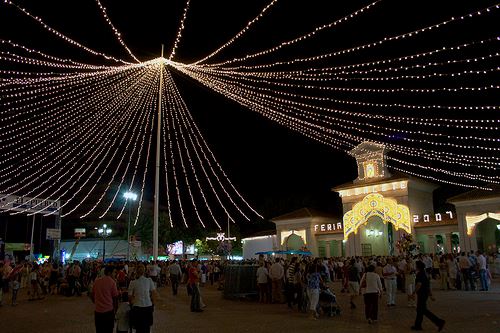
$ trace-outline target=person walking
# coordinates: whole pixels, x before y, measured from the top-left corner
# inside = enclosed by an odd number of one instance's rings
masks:
[[[128,293],[129,300],[132,305],[132,326],[136,329],[136,333],[149,333],[153,322],[153,313],[154,309],[153,304],[157,297],[157,293],[155,284],[151,278],[146,278],[144,275],[146,269],[144,265],[140,264],[136,267],[136,279],[130,282]]]
[[[96,279],[93,286],[90,296],[92,301],[95,305],[95,323],[96,333],[113,333],[115,314],[117,307],[119,295],[115,281],[110,277],[114,269],[110,266],[106,266],[104,270],[104,276]]]
[[[351,259],[348,271],[348,282],[350,298],[350,303],[351,309],[355,309],[356,307],[354,301],[359,294],[360,292],[360,271],[358,267],[356,267],[356,263],[355,259]]]
[[[322,281],[321,276],[319,272],[318,266],[315,262],[308,267],[308,273],[306,277],[307,281],[307,295],[309,299],[309,303],[310,317],[312,319],[317,319],[318,315],[317,310],[317,306],[319,301],[320,285]]]
[[[295,296],[295,273],[296,267],[297,257],[293,257],[290,263],[287,268],[286,273],[286,297],[287,303],[289,308],[293,308],[293,304],[296,303]]]
[[[191,291],[191,303],[190,307],[192,312],[204,312],[201,308],[200,292],[199,287],[200,277],[200,273],[198,269],[198,260],[193,260],[188,270],[188,283],[190,287]]]
[[[269,271],[269,275],[271,279],[272,287],[272,303],[281,303],[282,299],[282,290],[284,274],[284,269],[280,262],[280,258],[276,258],[274,263],[271,267]]]
[[[416,281],[415,293],[412,295],[417,297],[417,313],[415,323],[411,328],[411,330],[419,331],[423,330],[422,325],[423,317],[425,316],[435,324],[438,328],[438,332],[442,331],[445,324],[445,320],[439,318],[427,309],[427,301],[429,297],[434,300],[431,289],[430,284],[429,278],[425,271],[426,269],[425,264],[421,261],[417,261],[416,264],[417,273],[415,283]]]
[[[382,288],[382,284],[380,278],[378,274],[374,272],[376,268],[372,265],[369,265],[366,272],[363,276],[361,280],[361,287],[363,294],[365,306],[365,316],[369,324],[376,322],[378,319],[378,298],[381,297],[383,289]]]
[[[171,282],[172,292],[174,296],[177,295],[178,291],[179,282],[181,278],[182,274],[181,268],[177,262],[178,261],[174,261],[171,265],[169,265],[168,269],[170,281]]]
[[[385,282],[385,285],[387,293],[387,306],[395,306],[396,293],[397,289],[397,283],[396,279],[397,269],[394,267],[392,259],[388,259],[386,264],[383,270],[383,274]]]

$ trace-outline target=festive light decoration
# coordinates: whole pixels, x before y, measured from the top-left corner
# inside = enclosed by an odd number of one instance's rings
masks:
[[[262,17],[264,16],[265,12],[269,10],[270,8],[276,4],[278,0],[272,0],[253,20],[249,21],[245,27],[227,42],[223,45],[211,53],[207,56],[193,63],[193,65],[201,64],[202,63],[211,58],[219,53],[224,49],[232,44],[250,29],[251,26],[255,23]]]
[[[223,184],[223,180],[217,174],[212,164],[211,159],[215,162],[223,176],[225,181],[229,184],[240,199],[256,214],[261,217],[243,198],[236,190],[229,180],[212,153],[210,151],[210,160],[205,151],[208,147],[201,134],[195,124],[184,101],[179,93],[171,75],[167,72],[165,76],[166,80],[165,86],[168,87],[169,94],[166,95],[174,98],[167,103],[172,112],[164,117],[164,119],[170,119],[173,127],[173,131],[171,131],[176,137],[174,141],[178,143],[180,136],[188,160],[198,188],[205,205],[216,225],[221,228],[219,223],[216,219],[207,201],[206,196],[200,184],[190,150],[192,149],[197,159],[197,163],[200,167],[206,179],[215,198],[230,220],[234,223],[236,222],[223,203],[221,197],[217,194],[216,187],[212,181],[210,176],[214,177],[218,185],[222,190],[228,199],[238,211],[246,220],[251,220],[239,207]],[[196,214],[198,213],[193,196],[190,191],[190,197]],[[184,175],[188,174],[181,158],[181,165]],[[182,156],[182,151],[177,147],[178,156]],[[174,177],[175,179],[175,167],[173,167]],[[167,142],[173,142],[170,138]],[[188,186],[188,192],[191,188]],[[171,164],[174,165],[173,159]],[[210,175],[207,170],[210,170]],[[175,125],[178,126],[177,130]],[[200,142],[203,142],[203,146]]]
[[[466,19],[490,13],[492,10],[496,10],[500,8],[499,4],[490,6],[481,10],[469,13],[465,15],[457,17],[452,17],[449,19],[439,23],[405,33],[386,37],[378,41],[361,45],[346,49],[316,56],[301,58],[297,58],[287,61],[282,61],[271,64],[255,66],[254,68],[269,68],[280,65],[289,65],[320,60],[351,53],[362,50],[382,45],[389,42],[413,37],[419,34],[425,32],[438,29],[453,22],[457,22]],[[275,50],[275,48],[271,48],[271,49],[252,54],[248,54],[243,57],[212,64],[204,66],[218,67],[255,58],[261,55],[266,54]],[[299,36],[296,40],[300,40]]]
[[[239,100],[245,96],[255,96],[255,92],[251,91],[247,93],[239,89],[236,94],[228,96],[227,92],[231,90],[232,87],[228,87],[227,85],[223,85],[223,87],[218,90],[227,96],[234,99]],[[196,78],[201,82],[210,86],[213,87],[214,83],[214,79],[208,80],[200,79],[200,76],[192,75],[195,79]],[[391,149],[395,149],[407,154],[410,153],[414,154],[414,151],[409,152],[407,147],[398,147],[390,145]],[[339,124],[335,124],[331,122],[328,122],[328,127],[322,127],[325,131],[330,132],[334,132],[340,134],[343,132],[334,131],[330,130],[332,125],[340,126]],[[365,141],[360,137],[356,137],[350,134],[343,134],[348,137],[352,137],[359,142]],[[426,157],[432,159],[436,159],[436,155],[434,151],[432,154],[426,154]],[[189,75],[190,75],[186,68],[178,68],[182,71]],[[263,100],[259,100],[258,103],[253,103],[257,107],[263,103]],[[456,158],[454,162],[461,163],[462,158]],[[273,108],[280,107],[280,104],[272,104]],[[469,176],[473,178],[477,178],[477,175],[471,174],[467,176]],[[477,158],[471,156],[471,161],[477,161]],[[477,149],[477,146],[470,146],[466,148]],[[315,116],[314,114],[310,114],[309,118]],[[342,126],[348,129],[353,129],[350,127]],[[308,122],[305,123],[312,126],[312,124]],[[363,132],[368,132],[365,130],[359,129]],[[269,110],[265,110],[262,112],[269,112]],[[281,98],[279,102],[284,102]],[[427,144],[431,141],[426,141]],[[496,178],[491,178],[492,181]],[[486,176],[487,179],[489,176]],[[365,126],[368,124],[364,124]],[[367,131],[370,132],[374,131]]]
[[[184,29],[184,25],[187,15],[187,13],[189,9],[190,1],[192,0],[187,0],[186,5],[184,9],[183,14],[178,30],[174,44],[168,60],[172,60],[174,58],[178,44],[179,44],[182,37],[182,33]]]
[[[226,238],[225,233],[221,232],[223,233],[217,233],[217,236],[215,237],[206,237],[206,240],[215,240],[220,242],[227,241],[236,241],[236,237],[227,237]]]
[[[105,20],[111,28],[112,29],[115,36],[119,42],[125,49],[128,53],[135,61],[140,62],[127,46],[124,42],[121,37],[121,34],[115,27],[112,23],[107,14],[106,9],[107,8],[104,8],[99,0],[96,0],[97,5],[98,5]]]
[[[332,28],[339,24],[347,21],[353,18],[374,6],[382,0],[377,0],[372,3],[341,18],[331,23],[315,28],[312,32],[289,41],[283,42],[277,46],[254,54],[249,54],[242,58],[236,58],[232,60],[214,64],[208,65],[209,66],[222,66],[236,62],[253,58],[267,54],[277,51],[286,46],[292,45],[310,38],[314,36],[319,32],[328,28]]]
[[[344,239],[347,240],[350,234],[354,232],[356,234],[360,226],[366,224],[369,218],[373,216],[377,216],[381,218],[384,223],[392,223],[397,231],[400,227],[409,234],[411,233],[411,224],[409,208],[404,205],[398,204],[396,200],[388,198],[384,198],[381,194],[374,193],[366,195],[363,200],[354,205],[353,209],[344,214],[343,220],[344,232]]]
[[[220,216],[235,224],[240,219],[251,220],[249,211],[261,217],[248,203],[233,185],[210,149],[175,83],[170,71],[174,69],[264,117],[316,141],[347,152],[363,141],[370,141],[392,150],[386,159],[392,169],[439,182],[488,190],[488,184],[500,184],[499,130],[498,79],[499,37],[488,32],[465,42],[458,35],[451,44],[445,40],[425,49],[419,43],[384,57],[368,53],[384,47],[396,47],[394,42],[419,36],[423,39],[435,30],[445,34],[445,26],[458,25],[467,20],[472,25],[497,11],[500,5],[495,5],[418,29],[330,52],[321,49],[288,59],[279,52],[315,38],[343,23],[360,19],[381,1],[377,0],[332,22],[270,48],[235,58],[209,63],[212,59],[234,44],[277,4],[278,0],[272,0],[233,37],[205,57],[191,64],[173,61],[181,41],[190,4],[187,0],[169,57],[141,62],[126,45],[100,0],[95,0],[102,16],[120,44],[137,63],[131,63],[90,48],[47,25],[43,20],[10,0],[4,0],[5,5],[32,19],[39,26],[65,42],[101,59],[104,64],[88,63],[45,53],[9,40],[0,40],[0,174],[0,193],[29,197],[31,210],[50,215],[35,198],[44,196],[61,202],[62,216],[77,214],[83,219],[93,215],[104,219],[113,209],[120,219],[127,203],[116,199],[124,189],[140,189],[134,225],[138,222],[142,208],[153,136],[157,120],[155,112],[159,103],[161,155],[164,171],[166,202],[171,226],[183,224],[186,228],[197,222],[204,227],[211,221],[221,230]],[[409,233],[409,213],[406,207],[370,192],[382,190],[374,185],[361,189],[363,193],[347,190],[342,195],[366,195],[363,205],[354,207],[344,222],[345,239],[371,216],[376,215]],[[259,62],[260,57],[273,54],[271,63]],[[408,240],[401,239],[400,246],[403,251]],[[396,181],[391,190],[404,186]],[[10,199],[0,204],[8,207]],[[19,209],[12,214],[27,213]]]
[[[35,16],[22,7],[16,4],[9,0],[4,0],[4,4],[5,3],[12,6],[17,9],[22,13],[31,18],[38,23],[45,29],[63,40],[88,52],[92,54],[97,56],[101,56],[108,60],[112,60],[116,62],[127,64],[128,62],[105,54],[91,49],[72,39],[52,28],[41,20],[39,17]]]

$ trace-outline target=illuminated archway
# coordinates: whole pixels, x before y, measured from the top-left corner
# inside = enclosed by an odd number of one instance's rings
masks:
[[[408,206],[398,204],[396,200],[388,198],[384,198],[381,194],[373,193],[364,197],[362,201],[355,204],[353,209],[344,214],[343,220],[344,226],[344,239],[347,240],[349,235],[353,232],[356,234],[359,227],[367,223],[368,219],[373,216],[379,216],[385,224],[388,222],[393,224],[396,230],[400,228],[404,230],[408,233],[411,233],[410,214]]]
[[[485,213],[480,215],[472,216],[466,216],[467,231],[467,235],[471,236],[477,224],[486,219],[489,218],[500,221],[500,213],[495,213],[489,212],[491,213]]]

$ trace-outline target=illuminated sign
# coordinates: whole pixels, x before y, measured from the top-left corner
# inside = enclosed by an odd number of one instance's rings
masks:
[[[236,240],[236,237],[225,237],[225,233],[217,233],[217,236],[215,237],[206,237],[206,240],[215,240],[220,242],[228,240]]]
[[[449,211],[446,211],[445,214],[437,213],[433,214],[429,214],[417,215],[418,214],[413,215],[413,221],[414,223],[418,223],[425,222],[425,223],[432,222],[440,222],[444,220],[451,220],[455,217],[453,217],[453,212]]]
[[[343,227],[341,222],[337,222],[339,223],[332,223],[318,224],[314,225],[314,231],[317,232],[330,232],[338,230],[343,230]]]

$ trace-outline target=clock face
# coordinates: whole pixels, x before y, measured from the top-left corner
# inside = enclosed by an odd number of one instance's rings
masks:
[[[375,171],[375,167],[374,163],[369,163],[365,165],[365,177],[368,178],[372,178],[376,176]]]

